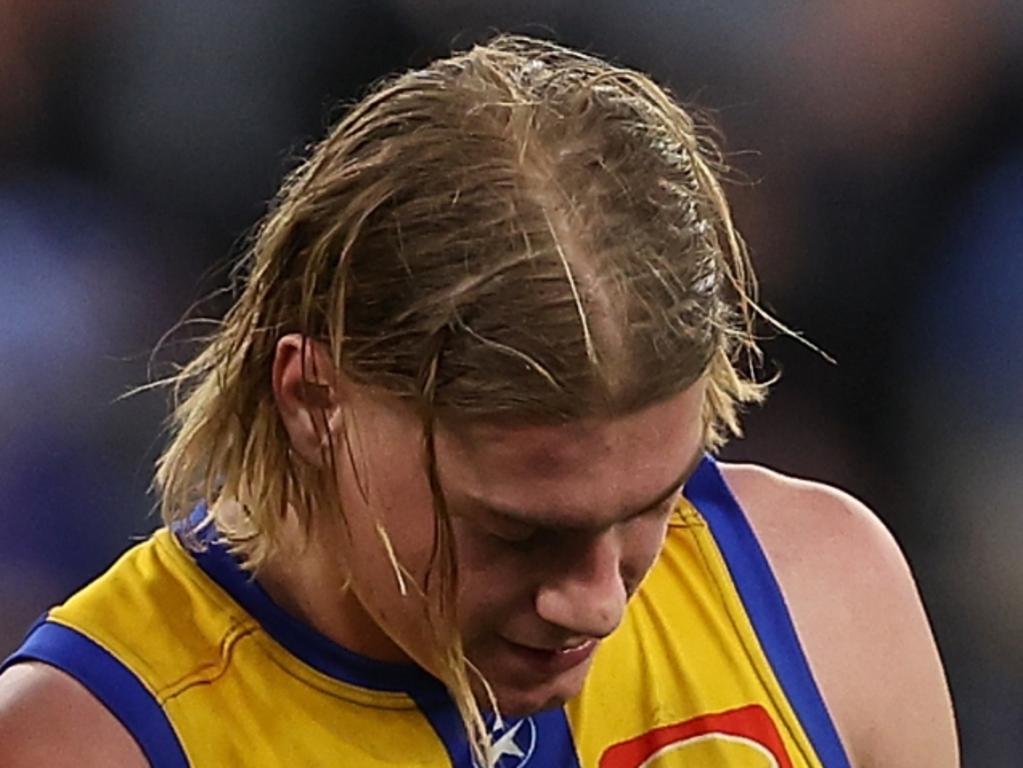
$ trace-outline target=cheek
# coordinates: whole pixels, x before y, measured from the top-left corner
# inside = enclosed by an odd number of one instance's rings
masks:
[[[434,534],[432,498],[421,460],[411,451],[396,455],[391,451],[372,450],[371,445],[361,461],[354,461],[345,455],[339,456],[338,464],[341,507],[351,533],[351,555],[353,571],[365,569],[379,571],[383,566],[395,579],[384,539],[384,533],[398,562],[422,584],[429,558]]]
[[[490,543],[486,537],[467,529],[467,524],[455,517],[453,524],[456,539],[459,568],[459,610],[464,633],[472,635],[489,626],[506,622],[510,615],[531,610],[531,596],[534,590],[528,575],[537,572],[536,563],[530,563],[528,555],[510,550],[498,543]]]
[[[519,549],[483,531],[462,518],[452,517],[452,528],[455,536],[460,572],[463,576],[467,589],[477,588],[481,591],[497,595],[517,591],[527,592],[533,581],[532,577],[540,572],[540,567],[551,554],[540,548]],[[512,590],[511,586],[517,586],[519,590]]]
[[[508,553],[504,547],[463,518],[455,516],[451,521],[455,537],[460,569],[468,575],[475,573],[487,571],[492,568],[500,568],[508,562]]]
[[[347,521],[348,535],[343,537],[346,565],[350,575],[350,589],[361,611],[412,659],[438,676],[444,676],[444,664],[425,627],[429,625],[429,604],[423,597],[434,538],[434,517],[432,499],[421,461],[415,456],[396,457],[385,453],[380,459],[358,462],[358,483],[350,459],[340,455],[338,465],[341,508]],[[434,589],[438,581],[434,579],[428,583]]]

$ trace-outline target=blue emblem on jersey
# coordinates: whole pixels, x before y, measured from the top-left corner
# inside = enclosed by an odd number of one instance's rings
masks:
[[[579,768],[579,762],[564,711],[559,708],[540,712],[525,718],[513,718],[498,725],[492,725],[491,743],[487,753],[488,765],[475,768]]]
[[[492,731],[491,742],[487,756],[487,768],[523,768],[529,764],[536,750],[537,742],[537,725],[532,717],[510,722]]]

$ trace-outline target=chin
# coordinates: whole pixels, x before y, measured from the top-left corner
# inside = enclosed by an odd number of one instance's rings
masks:
[[[521,678],[503,679],[499,677],[489,678],[502,715],[517,717],[526,716],[543,710],[559,707],[574,697],[581,691],[589,665],[581,665],[585,668],[570,671],[549,680],[527,682]]]
[[[502,716],[521,717],[527,716],[543,710],[559,707],[571,698],[575,694],[568,695],[539,690],[508,690],[504,691],[495,691],[495,693]]]

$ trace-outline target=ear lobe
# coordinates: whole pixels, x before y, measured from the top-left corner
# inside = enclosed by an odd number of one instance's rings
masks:
[[[316,466],[322,466],[324,449],[328,443],[328,434],[333,427],[340,404],[337,397],[336,372],[328,352],[322,343],[297,334],[287,334],[277,341],[272,370],[272,382],[275,399],[282,422],[289,436],[292,448],[305,461]]]

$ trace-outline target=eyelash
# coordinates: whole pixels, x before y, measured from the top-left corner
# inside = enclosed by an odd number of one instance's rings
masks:
[[[510,536],[493,531],[487,531],[488,536],[499,543],[503,547],[522,550],[527,549],[536,543],[539,537],[539,529],[533,529],[524,535]]]
[[[498,532],[486,526],[479,526],[487,539],[506,549],[521,550],[527,550],[536,545],[540,537],[541,532],[539,528],[530,529],[528,533],[516,535],[510,535]],[[626,524],[643,519],[668,515],[678,502],[678,496],[676,495],[649,509],[645,509],[629,518]]]
[[[535,528],[523,535],[511,536],[497,532],[491,529],[485,529],[486,534],[489,538],[505,548],[516,550],[527,550],[536,544],[540,537],[540,529]],[[672,510],[677,502],[677,496],[673,496],[660,504],[636,515],[626,522],[666,515]]]

